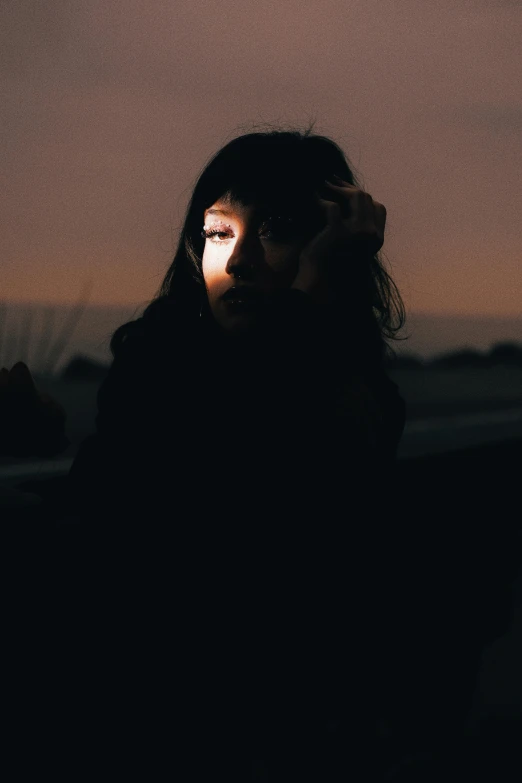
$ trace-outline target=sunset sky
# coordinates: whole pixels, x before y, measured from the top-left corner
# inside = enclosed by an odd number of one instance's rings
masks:
[[[346,151],[366,190],[387,207],[388,219],[384,251],[409,310],[417,312],[520,316],[522,292],[522,1],[514,0],[285,0],[203,2],[194,0],[0,0],[1,126],[3,185],[0,192],[0,300],[58,303],[75,302],[83,286],[92,281],[90,303],[138,304],[153,298],[174,251],[177,232],[195,180],[208,158],[232,137],[263,123],[305,126],[314,118],[316,131],[332,136]]]

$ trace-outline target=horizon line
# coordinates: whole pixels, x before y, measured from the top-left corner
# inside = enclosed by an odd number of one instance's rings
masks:
[[[513,314],[497,313],[479,313],[475,314],[463,312],[447,311],[437,311],[412,310],[406,313],[406,324],[409,317],[424,317],[474,319],[501,320],[518,320],[522,321],[522,313]],[[46,307],[54,307],[61,308],[78,306],[77,300],[54,302],[46,300],[26,300],[8,299],[0,298],[0,305],[8,305],[23,306],[36,305]],[[96,308],[119,309],[127,309],[144,307],[154,301],[154,297],[140,302],[90,302],[85,305],[85,310]]]

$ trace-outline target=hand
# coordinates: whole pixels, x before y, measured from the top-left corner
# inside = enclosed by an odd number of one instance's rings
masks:
[[[66,415],[62,406],[47,394],[38,392],[28,367],[22,362],[17,362],[9,372],[5,367],[0,372],[0,454],[4,456],[19,457],[51,457],[65,450],[71,444],[65,436]]]
[[[355,186],[336,178],[339,184],[325,181],[324,199],[318,193],[318,205],[326,222],[322,228],[303,249],[300,255],[298,272],[292,287],[302,290],[312,295],[320,301],[326,302],[330,301],[332,290],[331,272],[334,264],[346,264],[353,260],[365,260],[375,255],[383,246],[386,215],[385,206],[377,202],[367,193]]]

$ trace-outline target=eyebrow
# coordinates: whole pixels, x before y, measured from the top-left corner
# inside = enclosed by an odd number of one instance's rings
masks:
[[[206,210],[205,211],[205,216],[210,215],[216,215],[229,216],[233,214],[235,214],[231,211],[223,209],[210,208]]]

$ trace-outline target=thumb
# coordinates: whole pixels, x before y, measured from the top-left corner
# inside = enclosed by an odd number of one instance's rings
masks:
[[[325,222],[324,231],[328,226],[332,227],[338,224],[341,219],[341,205],[336,201],[323,198],[320,192],[316,192],[317,201],[317,205]]]

